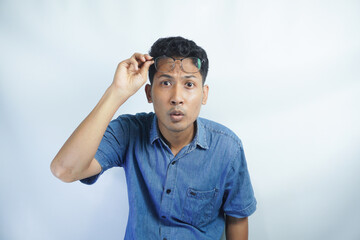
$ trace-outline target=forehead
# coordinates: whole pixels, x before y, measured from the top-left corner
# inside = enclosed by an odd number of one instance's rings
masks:
[[[171,56],[167,55],[161,55],[153,57],[156,59],[157,58],[161,58],[165,57],[166,59],[166,57],[171,58],[178,60],[184,59],[187,58],[197,58],[201,59],[200,57],[192,55],[187,56],[175,55]]]
[[[190,80],[202,82],[202,74],[201,76],[200,72],[194,73],[187,73],[182,71],[180,67],[176,66],[175,67],[172,71],[170,71],[165,73],[161,72],[156,72],[154,76],[154,81],[159,80],[165,79],[174,80]]]
[[[180,75],[181,78],[188,79],[198,80],[202,81],[202,76],[200,72],[201,71],[194,73],[187,73],[181,70],[180,63],[180,62],[176,62],[176,63],[173,70],[165,73],[157,71],[155,68],[154,80],[161,77],[165,77],[174,78],[178,75]],[[164,55],[161,57],[167,57],[172,58],[176,60],[181,60],[187,58],[192,58],[192,56],[170,56]],[[184,64],[194,64],[190,61],[181,61],[181,64],[184,66]],[[164,63],[166,62],[161,62]]]

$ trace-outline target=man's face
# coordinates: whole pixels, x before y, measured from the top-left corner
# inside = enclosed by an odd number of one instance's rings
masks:
[[[158,118],[158,125],[160,130],[163,135],[184,133],[193,134],[194,126],[194,122],[198,117],[202,104],[206,104],[208,93],[208,85],[203,86],[201,72],[193,73],[189,73],[183,72],[180,66],[180,61],[176,61],[175,68],[170,72],[164,73],[160,72],[156,72],[154,76],[152,85],[146,85],[146,94],[149,103],[153,103],[154,110]]]

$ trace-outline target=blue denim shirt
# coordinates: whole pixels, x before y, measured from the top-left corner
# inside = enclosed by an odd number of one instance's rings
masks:
[[[242,144],[240,140],[232,131],[217,123],[201,118],[197,119],[196,135],[191,143],[186,146],[175,156],[161,137],[157,125],[157,116],[153,113],[142,113],[134,115],[122,115],[110,122],[94,158],[100,163],[102,170],[100,174],[80,181],[86,184],[93,184],[103,172],[112,167],[119,166],[124,168],[128,187],[129,209],[129,216],[126,230],[125,239],[187,239],[220,239],[223,231],[225,222],[224,213],[233,217],[242,218],[250,215],[256,210],[256,202],[250,180]]]

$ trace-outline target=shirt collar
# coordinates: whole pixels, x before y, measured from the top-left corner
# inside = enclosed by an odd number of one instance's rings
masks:
[[[160,136],[157,125],[157,118],[155,113],[154,112],[153,116],[150,132],[150,138],[151,144],[153,144],[155,140],[159,139],[160,137]]]
[[[203,124],[201,120],[201,118],[197,118],[196,122],[197,126],[196,131],[197,131],[195,137],[191,143],[190,142],[191,145],[194,144],[204,149],[208,149],[208,145],[206,139],[206,132]],[[150,138],[151,144],[153,144],[155,140],[159,139],[160,137],[160,135],[157,124],[157,117],[155,113],[153,116],[150,132]]]
[[[206,131],[201,119],[202,118],[197,118],[196,125],[197,123],[197,132],[194,139],[195,143],[196,144],[202,148],[204,149],[208,149],[209,148],[206,140]]]

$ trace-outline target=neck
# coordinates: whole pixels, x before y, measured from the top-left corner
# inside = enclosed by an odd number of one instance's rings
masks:
[[[167,130],[163,129],[159,126],[160,133],[164,141],[167,143],[171,150],[174,155],[178,155],[177,154],[182,148],[190,143],[193,139],[195,135],[196,131],[196,125],[195,122],[192,126],[185,130],[180,132],[171,132]]]

